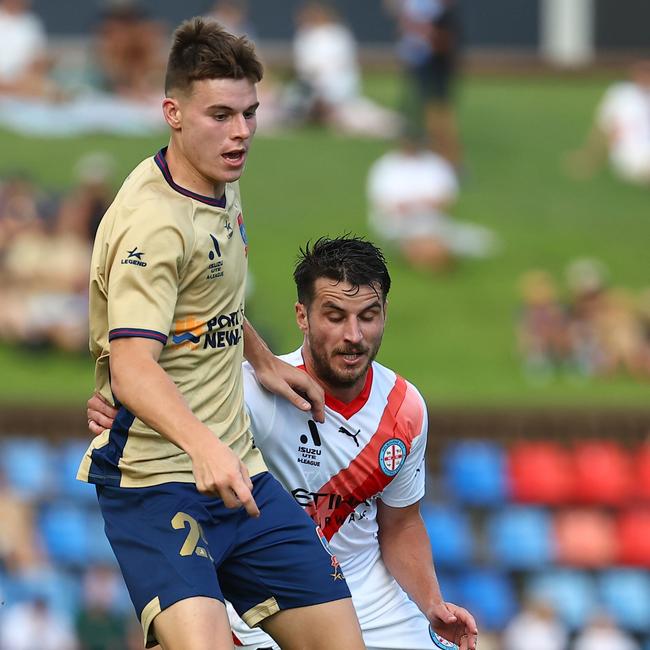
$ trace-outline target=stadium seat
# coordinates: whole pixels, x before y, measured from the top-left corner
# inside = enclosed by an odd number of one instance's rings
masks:
[[[600,510],[571,508],[559,511],[554,518],[554,524],[556,555],[557,562],[564,564],[582,567],[598,568],[610,565],[614,562],[617,554],[617,540],[615,523],[611,516]]]
[[[505,452],[501,446],[491,442],[474,440],[460,442],[448,446],[444,453],[443,462],[443,480],[449,494],[463,504],[477,506],[494,506],[502,505],[508,496],[507,478]]]
[[[474,538],[470,523],[466,514],[461,510],[447,506],[426,504],[422,508],[422,516],[430,539],[436,567],[452,568],[465,566],[472,561],[474,552],[473,543]]]
[[[571,502],[573,498],[573,473],[568,451],[559,445],[551,442],[522,442],[514,445],[510,450],[508,467],[512,497],[514,501],[525,503],[559,505]]]
[[[544,567],[554,559],[554,547],[550,513],[541,508],[532,506],[514,506],[507,507],[492,514],[487,523],[488,546],[492,555],[492,559],[500,566],[511,569],[532,569]]]
[[[578,502],[589,504],[599,504],[615,506],[623,505],[630,497],[632,493],[633,483],[632,467],[627,453],[618,443],[611,441],[585,441],[576,443],[573,453],[573,460],[575,475],[575,494]]]
[[[518,609],[517,599],[514,587],[509,576],[498,571],[482,569],[476,569],[462,573],[459,577],[458,582],[459,601],[475,616],[480,630],[489,631],[500,631],[516,613]]]
[[[538,598],[553,603],[556,611],[567,626],[573,630],[582,628],[597,610],[596,592],[593,578],[581,571],[566,569],[556,569],[526,576],[524,590],[527,597],[534,599]]]
[[[93,503],[97,503],[96,491],[93,485],[77,480],[76,476],[79,465],[85,451],[89,443],[88,439],[64,443],[60,448],[55,451],[58,458],[57,469],[57,474],[59,494],[64,497],[77,500],[81,502]]]
[[[7,479],[10,486],[20,495],[26,498],[33,499],[51,494],[54,484],[54,471],[56,467],[49,444],[43,440],[35,438],[28,439],[7,439],[0,449],[0,461],[3,473]]]
[[[91,540],[87,517],[83,510],[76,505],[65,503],[54,503],[43,507],[39,517],[39,528],[49,557],[55,562],[60,562],[63,566],[82,567],[86,565],[90,557]]]
[[[598,578],[599,591],[603,605],[619,626],[637,633],[650,632],[650,577],[646,571],[626,569],[614,569],[603,572]]]
[[[117,562],[104,531],[104,521],[98,508],[91,511],[86,514],[86,521],[88,540],[89,545],[88,552],[89,561],[103,564],[108,564],[117,566]]]
[[[634,496],[649,503],[650,501],[650,442],[646,442],[638,447],[634,453],[634,465],[636,469],[635,478],[635,483]]]
[[[24,572],[14,578],[13,587],[14,602],[37,598],[42,598],[47,602],[49,607],[62,616],[73,617],[80,605],[80,586],[78,578],[64,570],[53,568],[38,567],[29,572]]]
[[[620,513],[617,521],[618,555],[619,563],[626,565],[646,567],[650,568],[650,507],[634,507]]]

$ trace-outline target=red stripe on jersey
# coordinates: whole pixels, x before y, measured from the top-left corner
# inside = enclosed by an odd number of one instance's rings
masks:
[[[398,438],[404,442],[409,454],[413,438],[420,433],[423,415],[421,405],[408,399],[407,409],[403,411],[402,406],[407,396],[407,385],[404,379],[398,376],[388,396],[386,404],[376,431],[369,442],[347,467],[341,470],[319,489],[319,493],[339,495],[340,499],[333,509],[329,499],[323,498],[307,506],[305,510],[320,527],[328,540],[336,533],[356,507],[385,488],[394,477],[386,474],[380,469],[379,454],[384,443],[393,438]]]
[[[237,647],[242,647],[243,645],[242,640],[241,642],[232,630],[231,632],[232,636],[234,645]]]

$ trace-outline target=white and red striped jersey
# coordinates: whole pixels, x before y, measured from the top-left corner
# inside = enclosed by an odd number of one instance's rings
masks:
[[[374,362],[369,370],[365,385],[358,397],[348,404],[326,395],[324,424],[316,423],[309,413],[301,412],[287,401],[268,392],[257,383],[253,369],[244,363],[244,390],[246,404],[250,415],[255,445],[260,449],[270,470],[320,527],[343,569],[364,634],[375,627],[384,629],[391,621],[408,620],[420,614],[383,564],[377,537],[377,499],[392,507],[404,507],[419,501],[424,495],[425,474],[424,467],[427,432],[427,418],[424,400],[414,386],[386,367]],[[246,627],[235,622],[234,633],[245,645],[261,639],[261,630],[247,631]],[[301,350],[281,357],[296,367],[303,367]],[[423,620],[423,628],[428,642],[423,647],[433,647]]]

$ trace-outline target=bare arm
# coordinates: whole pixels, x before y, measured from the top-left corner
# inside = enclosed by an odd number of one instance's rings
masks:
[[[308,374],[286,363],[275,356],[246,318],[244,324],[244,355],[251,364],[261,385],[271,392],[285,398],[300,410],[307,411],[311,409],[314,419],[319,422],[324,422],[324,390]]]
[[[111,341],[110,365],[112,390],[119,401],[146,424],[190,455],[197,488],[201,492],[219,495],[227,507],[244,506],[250,515],[257,517],[259,513],[251,492],[252,486],[246,467],[231,449],[217,438],[210,429],[197,419],[191,411],[174,383],[157,362],[163,346],[157,341],[141,338],[122,338]]]
[[[379,541],[382,557],[389,571],[404,590],[428,619],[433,629],[444,638],[457,644],[461,650],[476,650],[478,632],[475,620],[469,612],[463,608],[444,601],[435,572],[429,539],[419,512],[419,503],[402,508],[395,508],[387,505],[379,500],[378,507]]]

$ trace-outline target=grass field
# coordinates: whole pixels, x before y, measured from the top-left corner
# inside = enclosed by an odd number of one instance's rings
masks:
[[[646,248],[650,237],[650,192],[621,184],[605,170],[587,182],[568,179],[561,168],[562,154],[582,142],[596,102],[607,84],[608,79],[502,78],[467,78],[461,96],[461,124],[467,156],[467,176],[456,216],[488,225],[499,233],[505,250],[491,261],[467,263],[445,277],[434,278],[411,271],[397,259],[390,259],[394,285],[390,297],[389,320],[380,359],[416,383],[432,405],[644,405],[648,386],[623,378],[583,383],[560,378],[543,387],[532,387],[524,381],[515,350],[513,324],[517,311],[517,277],[526,269],[543,266],[561,280],[567,263],[578,256],[594,256],[607,263],[614,284],[637,289],[649,285]],[[255,288],[249,307],[249,316],[279,353],[297,347],[300,340],[293,322],[294,294],[290,275],[297,247],[311,237],[346,232],[366,233],[364,186],[365,174],[372,161],[386,149],[386,142],[342,138],[316,129],[279,136],[258,138],[242,185]],[[0,132],[0,173],[16,168],[29,169],[48,187],[66,187],[74,161],[84,152],[103,148],[118,157],[120,177],[160,146],[164,138],[124,139],[97,136],[66,140],[25,138]],[[0,397],[1,401],[77,403],[92,389],[92,369],[89,359],[16,351],[0,345]],[[369,93],[393,104],[398,94],[397,80],[383,77],[368,80]]]

